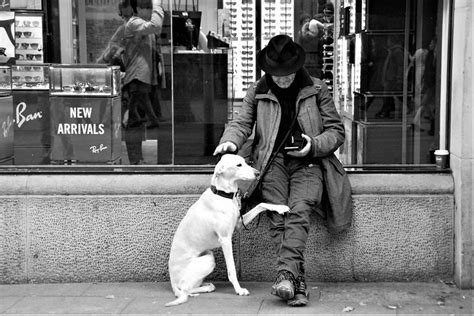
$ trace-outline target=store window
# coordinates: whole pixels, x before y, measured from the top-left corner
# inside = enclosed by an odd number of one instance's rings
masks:
[[[347,139],[341,155],[346,164],[364,165],[377,164],[401,164],[418,165],[435,163],[434,151],[439,148],[440,126],[440,118],[441,72],[441,60],[449,56],[441,56],[442,20],[443,1],[413,0],[382,1],[368,0],[339,0],[337,18],[339,22],[338,37],[335,45],[337,64],[336,100],[339,104],[344,117]]]
[[[288,34],[306,49],[306,67],[313,76],[320,78],[330,87],[346,128],[346,142],[339,152],[340,159],[347,165],[413,165],[434,164],[433,152],[438,146],[440,130],[440,60],[448,56],[440,56],[442,1],[416,0],[205,0],[163,0],[164,17],[162,33],[134,40],[138,49],[153,49],[147,68],[154,79],[149,88],[147,106],[135,108],[128,103],[132,92],[124,83],[127,71],[121,46],[123,26],[133,13],[138,0],[80,0],[57,1],[24,0],[14,1],[0,13],[0,37],[5,46],[0,48],[0,115],[3,131],[0,141],[0,165],[213,165],[216,160],[212,154],[226,125],[238,112],[248,86],[263,75],[255,64],[257,52],[276,34]],[[52,31],[61,36],[51,37]]]

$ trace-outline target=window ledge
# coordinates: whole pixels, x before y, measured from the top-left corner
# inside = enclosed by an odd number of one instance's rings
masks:
[[[195,174],[177,174],[21,174],[17,175],[9,174],[0,175],[1,188],[0,195],[129,195],[147,195],[188,194],[200,194],[210,185],[211,173]],[[454,183],[451,173],[404,174],[396,173],[376,173],[364,174],[350,173],[349,177],[354,195],[355,194],[454,194]]]

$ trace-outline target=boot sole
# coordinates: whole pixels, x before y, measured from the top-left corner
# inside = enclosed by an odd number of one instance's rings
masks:
[[[296,294],[293,299],[289,300],[287,302],[289,306],[295,307],[306,306],[309,302],[309,292],[306,292],[306,296],[305,294]]]

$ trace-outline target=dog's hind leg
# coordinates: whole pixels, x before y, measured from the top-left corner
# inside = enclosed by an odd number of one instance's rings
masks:
[[[177,299],[164,305],[167,306],[172,306],[184,303],[188,300],[188,296],[195,294],[211,292],[215,290],[215,286],[212,284],[202,284],[204,278],[210,274],[215,269],[215,261],[213,253],[211,251],[207,251],[201,255],[191,260],[181,276],[180,280],[176,286]]]
[[[202,293],[210,293],[215,291],[216,287],[211,283],[204,283],[199,287],[195,288],[190,291],[190,295],[196,295]]]

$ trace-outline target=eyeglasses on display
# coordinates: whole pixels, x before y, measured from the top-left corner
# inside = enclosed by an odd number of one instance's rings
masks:
[[[42,56],[42,54],[26,54],[26,58],[29,60],[37,60],[37,61],[41,60]]]
[[[24,71],[30,72],[33,71],[39,71],[43,70],[43,68],[38,66],[14,66],[13,65],[12,70],[17,71],[23,72]]]
[[[17,43],[20,47],[17,46],[17,48],[26,49],[37,49],[39,48],[39,44],[37,43]]]
[[[26,38],[30,38],[32,36],[32,32],[30,31],[26,31],[22,32],[20,31],[16,31],[15,34],[17,38],[21,38],[22,36]]]

